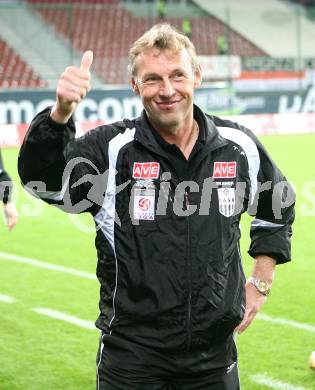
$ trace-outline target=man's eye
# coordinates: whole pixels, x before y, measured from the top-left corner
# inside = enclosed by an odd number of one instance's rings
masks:
[[[158,78],[153,76],[151,77],[150,77],[144,80],[145,85],[146,84],[150,84],[158,82]]]
[[[173,77],[174,80],[176,81],[180,81],[184,79],[184,74],[180,73],[176,73]]]

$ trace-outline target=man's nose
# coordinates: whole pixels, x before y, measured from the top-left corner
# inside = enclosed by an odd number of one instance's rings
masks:
[[[163,97],[164,96],[168,97],[173,95],[175,91],[171,80],[168,78],[166,78],[162,80],[160,89],[160,93]]]

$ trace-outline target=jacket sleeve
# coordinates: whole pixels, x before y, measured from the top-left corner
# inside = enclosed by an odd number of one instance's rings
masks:
[[[106,143],[103,136],[103,132],[97,129],[80,138],[75,139],[75,125],[72,118],[64,125],[55,123],[50,117],[50,108],[46,108],[34,118],[27,133],[19,153],[18,164],[18,169],[21,180],[26,190],[48,203],[53,204],[65,211],[72,213],[88,212],[96,213],[102,204],[102,195],[105,191],[106,181],[105,172],[108,165],[106,155]]]
[[[13,188],[13,183],[8,173],[5,171],[4,166],[2,159],[1,150],[0,153],[0,199],[4,204],[8,203],[11,199],[12,192]]]
[[[0,201],[1,199],[4,204],[7,204],[11,199],[12,192],[13,188],[13,183],[10,177],[5,170],[0,171]]]
[[[294,220],[294,214],[295,195],[292,187],[285,177],[268,154],[263,146],[252,133],[250,135],[256,145],[258,153],[258,159],[257,180],[255,192],[253,195],[254,200],[248,209],[248,213],[255,217],[251,224],[250,234],[251,238],[251,243],[248,253],[253,257],[260,255],[267,255],[275,259],[278,264],[286,262],[291,260],[291,246],[292,224]]]

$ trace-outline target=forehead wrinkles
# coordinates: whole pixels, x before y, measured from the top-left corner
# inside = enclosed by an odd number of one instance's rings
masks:
[[[180,69],[184,70],[188,72],[192,71],[191,59],[187,51],[184,49],[179,50],[175,52],[170,50],[164,50],[153,48],[154,49],[149,49],[139,54],[136,61],[136,73],[155,73],[167,73],[172,71],[175,69]]]

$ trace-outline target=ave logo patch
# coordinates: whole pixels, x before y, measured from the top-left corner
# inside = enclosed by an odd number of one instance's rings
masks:
[[[213,178],[235,178],[236,176],[236,161],[231,161],[233,162],[214,162],[214,165]]]
[[[135,162],[133,166],[133,178],[136,179],[156,179],[159,177],[160,165],[158,162]]]

